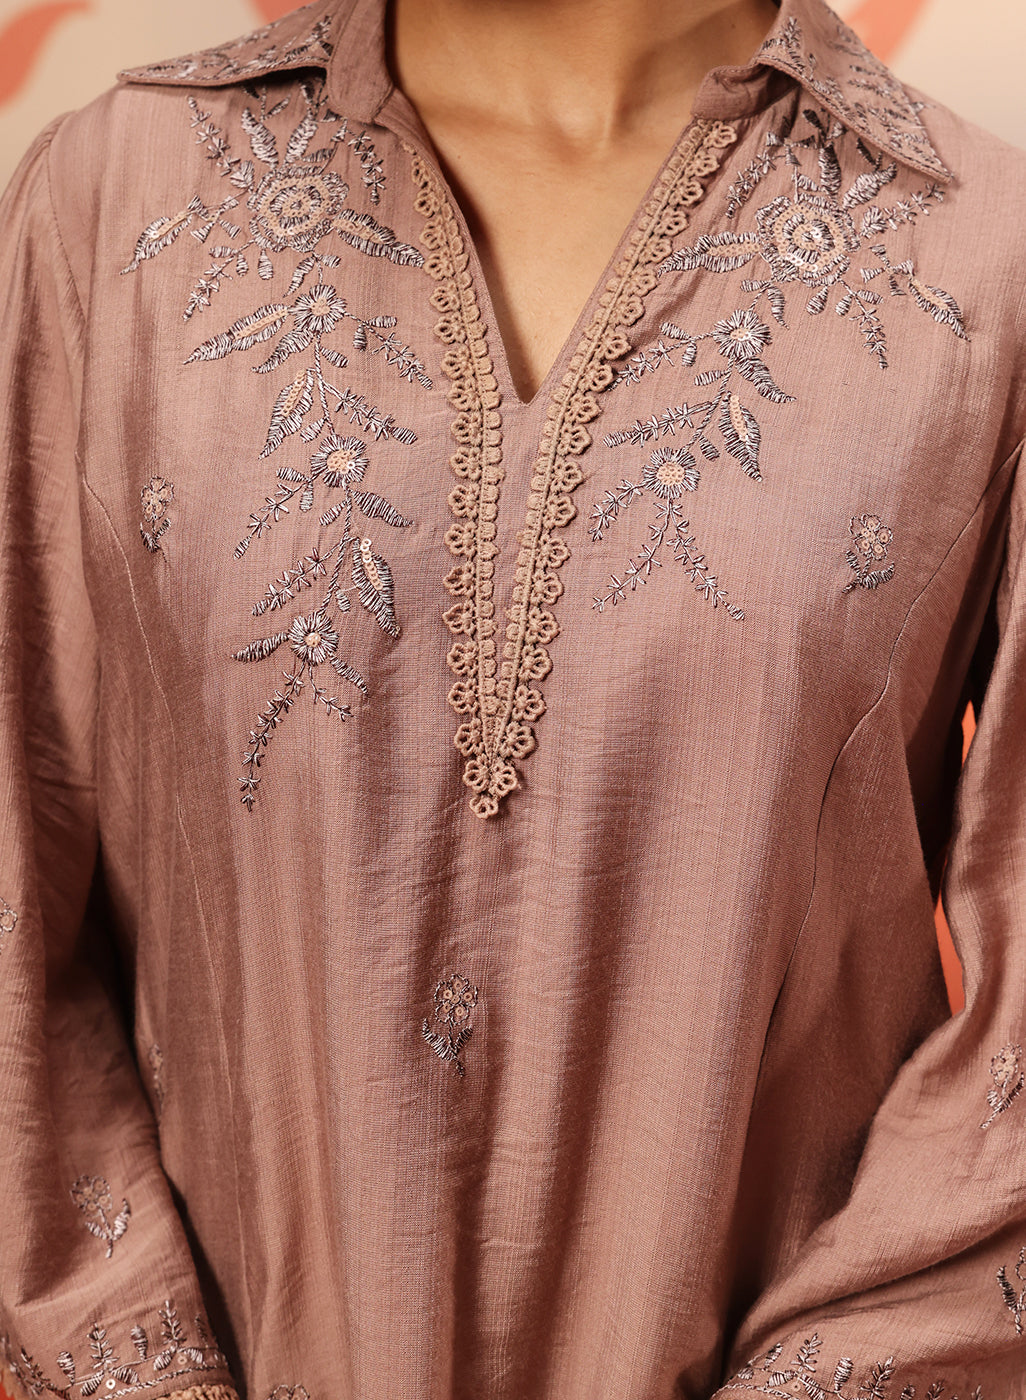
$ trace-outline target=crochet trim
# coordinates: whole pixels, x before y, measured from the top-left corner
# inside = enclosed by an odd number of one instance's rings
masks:
[[[602,412],[597,397],[615,378],[610,362],[626,356],[632,348],[625,330],[643,316],[644,300],[657,283],[655,267],[670,254],[671,240],[688,225],[687,209],[703,197],[703,180],[717,170],[724,150],[736,140],[736,128],[724,122],[693,120],[666,165],[550,403],[531,483],[500,658],[494,587],[498,506],[503,478],[501,400],[457,217],[433,170],[408,146],[418,192],[416,207],[426,220],[420,239],[430,251],[424,266],[436,284],[430,303],[441,315],[434,332],[447,348],[441,365],[452,383],[447,395],[456,412],[450,429],[458,445],[449,462],[458,481],[448,500],[456,522],[444,536],[450,550],[460,561],[445,578],[445,586],[457,600],[443,615],[455,639],[446,659],[457,678],[447,698],[461,719],[453,741],[465,758],[463,781],[474,792],[470,807],[481,818],[491,817],[519,782],[517,766],[537,745],[533,726],[546,708],[539,684],[552,667],[548,646],[560,630],[552,608],[564,590],[557,572],[570,556],[570,549],[557,535],[577,514],[570,495],[585,478],[577,460],[593,441],[586,425]]]

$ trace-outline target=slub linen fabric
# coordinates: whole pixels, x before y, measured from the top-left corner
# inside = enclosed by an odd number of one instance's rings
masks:
[[[33,1396],[293,1400],[699,1400],[755,1394],[816,1400],[1022,1400],[1026,1395],[1026,559],[1026,493],[1019,467],[1026,421],[1026,157],[898,82],[819,0],[789,0],[750,65],[714,70],[546,381],[529,403],[514,392],[474,245],[419,120],[387,74],[382,0],[320,1],[224,47],[127,72],[96,102],[53,120],[27,152],[2,206],[3,404],[0,967],[0,1321],[9,1387]],[[949,1017],[931,915],[942,873],[946,910],[965,972],[966,1010]],[[973,696],[979,725],[961,775],[959,714]]]

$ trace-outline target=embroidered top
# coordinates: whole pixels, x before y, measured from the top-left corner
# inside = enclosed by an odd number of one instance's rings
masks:
[[[1018,468],[1026,429],[1024,156],[900,83],[819,0],[789,0],[748,65],[712,70],[538,396],[516,395],[474,245],[415,113],[388,76],[381,0],[320,0],[236,42],[126,72],[101,98],[50,123],[26,155],[0,209],[3,683],[0,702],[0,1350],[12,1394],[218,1400],[702,1400],[750,1393],[824,1400],[1012,1400],[1026,1394],[1024,1003],[1026,967],[1026,496]],[[931,913],[940,886],[965,973],[966,1011],[949,1017]],[[979,726],[959,781],[960,716],[971,696]]]

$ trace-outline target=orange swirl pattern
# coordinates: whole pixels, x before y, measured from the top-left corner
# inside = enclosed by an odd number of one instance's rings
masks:
[[[90,0],[45,0],[44,3],[30,4],[19,11],[0,28],[0,107],[16,97],[31,77],[51,34],[64,18],[73,13],[88,11],[91,7]]]

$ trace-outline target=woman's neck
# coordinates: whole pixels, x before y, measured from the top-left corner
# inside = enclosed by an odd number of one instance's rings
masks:
[[[399,85],[416,107],[456,120],[478,112],[513,129],[573,145],[617,143],[666,107],[680,108],[682,95],[693,97],[705,73],[713,67],[747,62],[778,15],[774,0],[393,0],[391,23],[393,65]]]

